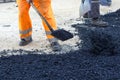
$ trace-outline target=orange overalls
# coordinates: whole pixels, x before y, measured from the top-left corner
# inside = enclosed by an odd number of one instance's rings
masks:
[[[29,39],[32,35],[32,25],[31,20],[29,14],[30,4],[25,0],[17,0],[18,7],[19,13],[19,24],[20,38],[23,39],[24,38],[25,39]],[[56,30],[57,29],[55,19],[52,11],[51,4],[51,0],[33,0],[33,3],[35,6],[45,18],[47,20],[54,30]],[[53,39],[55,38],[49,34],[51,34],[50,31],[45,23],[42,21],[46,34],[47,38],[52,40]]]

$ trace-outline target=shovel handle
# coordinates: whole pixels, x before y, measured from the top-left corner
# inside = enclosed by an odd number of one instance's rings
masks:
[[[43,16],[37,9],[31,1],[30,4],[33,8],[38,14],[41,18],[46,24],[52,33],[54,31],[52,27],[51,26]]]

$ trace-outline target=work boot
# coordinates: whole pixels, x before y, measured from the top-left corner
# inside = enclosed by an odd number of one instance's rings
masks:
[[[51,42],[50,44],[53,51],[60,51],[61,49],[61,48],[60,44],[56,41],[57,42]]]
[[[96,20],[91,20],[91,24],[97,26],[105,27],[108,26],[108,23],[98,19]]]
[[[50,45],[53,51],[60,51],[61,49],[61,48],[60,44],[59,44],[57,39],[55,38],[51,39],[48,39],[48,40],[50,43]]]
[[[30,43],[32,42],[32,38],[28,39],[21,39],[21,40],[19,44],[19,46],[25,46]]]

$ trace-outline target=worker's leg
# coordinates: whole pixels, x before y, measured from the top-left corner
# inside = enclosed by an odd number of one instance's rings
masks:
[[[35,1],[34,2],[34,3],[37,8],[40,12],[45,18],[55,31],[57,28],[55,19],[51,8],[51,0],[37,0]],[[47,38],[49,39],[53,39],[54,37],[50,35],[50,31],[48,27],[43,20],[43,25],[46,32]]]
[[[91,5],[91,11],[90,11],[83,16],[86,18],[99,18],[100,14],[100,13],[99,0],[91,0],[89,1]],[[83,4],[85,0],[82,0]]]
[[[38,0],[34,1],[34,3],[36,7],[39,11],[45,18],[54,30],[57,30],[56,21],[55,20],[51,6],[51,0]],[[56,48],[54,49],[58,49],[58,47],[60,47],[58,43],[57,44],[57,39],[55,38],[51,35],[50,36],[51,32],[45,22],[43,20],[43,24],[46,34],[46,35],[48,39],[53,46],[51,46]],[[54,43],[55,41],[55,45]]]
[[[89,12],[90,14],[91,19],[92,18],[91,24],[98,26],[107,26],[108,24],[108,23],[103,21],[99,19],[100,17],[100,2],[99,1],[101,0],[91,0],[91,11]]]
[[[31,39],[32,31],[32,26],[29,14],[29,10],[30,6],[26,0],[17,0],[18,8],[19,14],[18,18],[19,16],[19,23],[18,21],[19,25],[19,29],[21,41],[22,40],[24,39],[25,40],[30,40]],[[20,41],[20,45],[22,46],[21,43]]]
[[[92,0],[90,1],[91,3],[91,10],[88,14],[90,18],[99,18],[100,16],[100,9],[99,0]]]
[[[91,19],[90,23],[94,25],[101,26],[107,26],[108,24],[109,23],[99,20],[100,16],[100,4],[99,0],[90,0],[91,7],[91,11],[90,11],[83,16],[86,18],[91,18]]]

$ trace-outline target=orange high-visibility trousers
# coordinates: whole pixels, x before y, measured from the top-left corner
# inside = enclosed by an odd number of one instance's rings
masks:
[[[30,38],[32,35],[32,25],[31,20],[29,14],[30,4],[25,0],[17,0],[19,14],[18,18],[19,16],[19,20],[18,24],[19,22],[20,37],[21,39],[25,38],[24,39]],[[33,0],[33,3],[38,10],[39,12],[40,10],[40,12],[45,18],[52,27],[55,31],[57,29],[56,24],[56,23],[53,13],[51,6],[51,0]],[[54,38],[51,34],[50,36],[50,31],[46,24],[42,21],[46,34],[47,38],[49,39],[53,39]]]

